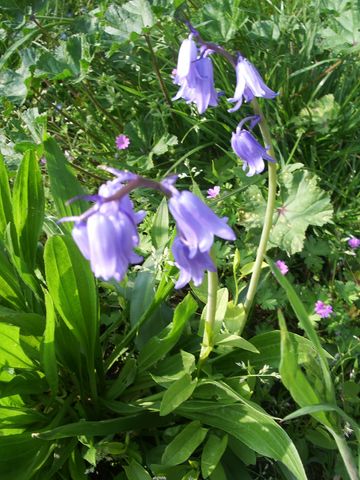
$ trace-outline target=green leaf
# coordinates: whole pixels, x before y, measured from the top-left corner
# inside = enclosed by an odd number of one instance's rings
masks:
[[[47,442],[32,438],[30,433],[5,436],[0,436],[0,468],[2,480],[28,480],[33,477],[34,473],[39,470],[53,450],[53,446]]]
[[[38,433],[34,433],[33,436],[40,439],[49,440],[53,440],[83,435],[86,436],[104,436],[117,434],[120,432],[125,432],[134,431],[142,429],[149,429],[155,427],[160,427],[168,423],[168,419],[161,419],[158,414],[150,412],[142,412],[138,414],[113,418],[109,420],[104,420],[90,421],[80,420],[79,422],[73,423],[50,429]]]
[[[62,236],[53,236],[46,243],[44,255],[46,278],[50,294],[57,310],[66,324],[81,346],[88,360],[93,359],[94,355],[95,342],[98,334],[98,315],[97,294],[94,279],[89,264],[84,258],[70,237]]]
[[[152,480],[152,478],[148,472],[137,462],[134,459],[130,462],[129,466],[124,466],[124,469],[126,473],[128,480]]]
[[[315,100],[300,111],[300,113],[296,118],[295,124],[298,128],[297,130],[299,135],[309,130],[314,130],[321,134],[325,134],[337,127],[337,119],[340,112],[340,105],[336,102],[333,94],[329,94]]]
[[[8,223],[13,221],[11,195],[8,180],[7,170],[4,162],[3,157],[0,153],[0,235],[3,235],[4,232]]]
[[[322,403],[321,393],[317,392],[310,383],[305,375],[299,366],[296,346],[291,340],[288,334],[284,317],[282,315],[279,311],[279,320],[281,331],[281,360],[279,370],[282,382],[286,388],[290,391],[292,397],[301,407],[305,406]],[[313,416],[319,421],[325,425],[332,426],[332,425],[328,418],[322,413],[313,413]]]
[[[0,370],[5,367],[8,368],[33,368],[33,363],[24,352],[20,344],[20,329],[16,326],[0,323]]]
[[[228,441],[228,437],[225,433],[221,438],[213,433],[210,433],[204,446],[201,457],[201,467],[202,477],[206,478],[215,470],[222,456],[226,449]]]
[[[197,304],[189,293],[176,308],[174,313],[174,317],[172,323],[162,331],[160,335],[151,339],[144,347],[140,353],[138,361],[140,371],[147,369],[165,356],[178,341],[185,326],[188,321],[195,312],[197,308]]]
[[[153,224],[150,232],[152,240],[156,249],[164,248],[167,243],[169,239],[169,232],[168,234],[169,226],[169,216],[166,198],[163,198],[160,204],[154,217]]]
[[[26,303],[21,289],[18,275],[9,261],[4,251],[2,243],[0,241],[0,297],[4,305],[11,308],[25,310],[26,308]]]
[[[126,361],[121,370],[120,373],[114,381],[109,389],[106,393],[106,399],[113,400],[120,396],[127,387],[132,384],[136,376],[137,372],[137,367],[135,359],[128,357]]]
[[[87,63],[90,63],[90,58],[83,59],[83,55],[87,52],[87,42],[84,35],[76,36],[72,35],[66,42],[61,42],[59,46],[56,48],[54,53],[46,52],[42,54],[36,64],[35,76],[47,77],[52,80],[64,80],[70,78],[74,79],[73,81],[77,82],[81,80],[86,76],[87,70]]]
[[[260,353],[257,349],[253,344],[239,336],[234,334],[218,333],[214,339],[214,344],[218,346],[226,346],[235,347],[250,351],[254,353]]]
[[[201,427],[200,421],[193,421],[186,426],[170,443],[166,448],[162,457],[162,463],[169,465],[177,465],[186,461],[196,449],[201,444],[205,438],[208,430]]]
[[[45,154],[47,161],[47,169],[50,181],[50,190],[60,217],[80,215],[88,206],[83,202],[78,201],[74,202],[70,205],[66,203],[69,199],[85,193],[79,183],[72,171],[69,163],[54,139],[50,138],[44,142]],[[69,226],[70,230],[73,227]]]
[[[13,191],[13,209],[14,221],[19,239],[19,243],[21,252],[21,256],[30,269],[35,268],[37,246],[42,227],[44,216],[45,200],[41,174],[39,166],[39,160],[34,151],[27,151],[24,156],[16,176]]]
[[[333,210],[329,195],[317,186],[317,177],[304,169],[302,164],[292,164],[282,169],[279,179],[281,186],[280,194],[281,200],[277,201],[268,247],[278,247],[284,250],[290,255],[302,251],[304,242],[306,230],[310,225],[321,226],[331,221]],[[262,227],[266,204],[259,187],[253,185],[248,188],[243,198],[246,209],[243,213],[242,224],[249,229],[256,229]]]
[[[119,41],[126,41],[135,38],[132,34],[141,34],[146,27],[153,27],[155,20],[153,16],[149,2],[146,0],[132,0],[120,6],[113,4],[110,5],[105,14],[105,19],[107,23],[105,27],[105,32],[111,35],[118,37]]]
[[[196,379],[192,380],[191,375],[186,373],[173,383],[165,392],[161,402],[160,409],[160,416],[164,416],[167,415],[174,410],[191,396],[196,387],[197,383]]]
[[[321,346],[320,340],[316,332],[304,306],[290,283],[280,272],[271,260],[267,260],[277,280],[284,289],[287,295],[289,301],[295,313],[301,327],[305,332],[309,339],[313,344],[319,359],[322,372],[323,380],[326,391],[324,401],[327,403],[336,404],[334,388],[332,381],[326,356]],[[324,403],[322,402],[314,402],[317,403]]]
[[[46,326],[42,346],[42,362],[46,378],[54,396],[56,395],[58,388],[58,375],[57,362],[55,350],[55,331],[56,315],[53,302],[50,295],[47,291],[45,294],[46,316]]]
[[[7,70],[0,73],[0,98],[3,97],[16,104],[21,104],[25,101],[27,94],[27,88],[25,82],[25,78],[23,74],[16,72],[12,70]]]
[[[297,450],[285,431],[263,410],[255,403],[246,400],[225,384],[221,382],[211,381],[214,391],[214,395],[218,394],[224,400],[238,403],[227,403],[196,400],[189,400],[179,407],[178,413],[190,419],[198,420],[204,424],[217,428],[233,436],[258,453],[282,462],[295,476],[297,480],[306,480],[307,478]]]
[[[1,306],[0,307],[0,322],[7,323],[15,326],[20,327],[21,334],[33,335],[34,336],[39,336],[43,335],[45,327],[45,321],[44,317],[38,314],[34,313],[29,313],[11,309]]]

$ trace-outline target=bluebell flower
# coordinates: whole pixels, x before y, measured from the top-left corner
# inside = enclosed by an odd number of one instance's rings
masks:
[[[198,74],[195,67],[195,63],[197,59],[198,54],[198,50],[196,44],[192,39],[192,35],[189,35],[188,39],[184,40],[181,45],[179,51],[175,77],[174,78],[174,83],[178,85],[182,85],[185,81],[189,87],[193,87],[195,84],[196,78]]]
[[[188,191],[179,192],[174,186],[176,179],[176,175],[165,179],[161,182],[164,190],[170,198],[169,203],[169,209],[176,222],[177,235],[173,243],[172,250],[174,257],[176,266],[180,269],[180,276],[175,286],[177,288],[181,288],[192,279],[197,286],[202,282],[205,270],[216,271],[216,268],[210,256],[210,251],[214,241],[214,236],[229,240],[235,240],[235,235],[233,231],[227,223],[227,218],[219,218],[202,200],[192,193]]]
[[[229,102],[236,103],[234,107],[228,110],[231,112],[238,111],[242,104],[244,98],[246,102],[250,102],[255,97],[259,97],[271,99],[278,95],[278,93],[271,90],[264,82],[260,74],[253,64],[239,54],[236,66],[236,76],[237,82],[234,97],[229,99]]]
[[[117,178],[104,184],[100,187],[98,195],[92,197],[95,201],[95,205],[84,214],[78,217],[66,217],[60,221],[74,221],[75,223],[72,233],[73,238],[84,257],[90,261],[91,268],[95,276],[105,280],[114,279],[120,282],[124,277],[130,264],[135,264],[142,261],[142,257],[136,254],[134,248],[140,244],[136,226],[144,219],[145,212],[135,212],[128,194],[117,200],[103,202],[105,199],[113,195],[122,188],[124,182],[133,179],[137,176],[127,172],[122,172],[109,168],[111,172],[115,174]]]
[[[179,278],[175,286],[176,290],[183,287],[192,280],[195,286],[198,286],[202,283],[205,271],[206,270],[216,272],[216,267],[210,256],[209,252],[203,252],[197,251],[194,256],[190,257],[190,250],[184,243],[180,237],[176,236],[172,246],[172,250],[174,257],[176,266],[179,268],[180,272]]]
[[[181,98],[185,99],[189,103],[196,103],[199,114],[204,113],[209,106],[217,106],[218,102],[218,94],[214,87],[214,80],[212,60],[208,55],[212,52],[203,48],[198,57],[196,43],[191,39],[192,35],[189,38],[182,43],[179,53],[178,62],[174,79],[174,83],[180,86],[180,88],[173,100]]]
[[[169,209],[176,222],[178,234],[184,244],[189,250],[189,259],[193,258],[199,253],[209,252],[212,246],[215,235],[226,240],[235,240],[235,235],[233,231],[227,224],[227,218],[220,218],[204,203],[195,195],[188,191],[177,192],[178,193],[172,195],[169,201]]]
[[[243,170],[249,169],[247,176],[252,176],[256,173],[260,173],[265,169],[264,159],[272,162],[276,162],[267,152],[269,147],[265,148],[256,140],[250,132],[242,128],[243,124],[251,119],[250,129],[252,129],[261,118],[257,116],[247,117],[240,122],[236,130],[232,135],[231,144],[232,148],[236,155],[244,161]]]

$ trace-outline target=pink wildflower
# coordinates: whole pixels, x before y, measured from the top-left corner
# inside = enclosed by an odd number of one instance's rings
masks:
[[[353,237],[348,240],[348,244],[350,248],[355,249],[359,247],[360,245],[360,239],[355,237]]]
[[[286,275],[287,274],[289,270],[288,267],[284,261],[280,260],[279,260],[275,262],[275,264],[279,270],[282,275]]]
[[[320,300],[318,300],[315,304],[315,313],[317,314],[322,318],[328,318],[333,312],[333,308],[331,305],[327,304],[326,304]]]
[[[219,195],[220,191],[220,187],[218,186],[214,186],[214,188],[209,188],[207,191],[208,195],[207,198],[215,198]]]
[[[127,149],[130,143],[130,140],[126,135],[122,134],[116,137],[116,145],[117,149],[122,150]]]

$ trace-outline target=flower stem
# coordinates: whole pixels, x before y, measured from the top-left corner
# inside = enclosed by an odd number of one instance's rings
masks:
[[[202,344],[200,354],[198,368],[198,372],[201,368],[201,367],[211,352],[213,347],[213,342],[215,318],[216,312],[218,279],[217,272],[212,272],[208,271],[208,290],[207,307]]]
[[[348,446],[343,436],[337,433],[333,429],[329,429],[331,434],[332,434],[337,445],[340,454],[342,458],[346,468],[348,475],[351,480],[359,480],[359,474],[356,467],[351,451]]]
[[[162,92],[166,102],[171,109],[172,107],[172,102],[165,84],[160,71],[154,50],[153,49],[150,38],[148,34],[145,34],[145,39],[149,49],[151,56],[154,70],[156,75]]]
[[[268,191],[268,196],[264,222],[253,271],[249,285],[244,306],[246,317],[242,327],[244,327],[254,299],[260,276],[262,263],[264,258],[265,252],[271,229],[276,197],[276,164],[268,162],[268,176],[269,180]],[[271,136],[268,125],[264,117],[261,109],[256,99],[255,98],[251,101],[255,114],[259,115],[261,119],[259,123],[260,128],[265,145],[269,149],[269,153],[275,160],[275,153],[272,146]]]

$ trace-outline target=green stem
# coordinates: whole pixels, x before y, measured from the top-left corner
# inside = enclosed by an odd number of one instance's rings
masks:
[[[157,61],[155,53],[152,46],[150,38],[148,34],[145,34],[145,39],[149,49],[151,56],[154,70],[156,75],[162,92],[166,102],[171,109],[172,107],[172,102],[165,84],[160,71]]]
[[[207,308],[205,321],[204,328],[203,339],[201,348],[199,360],[198,371],[202,368],[201,367],[211,352],[213,347],[215,317],[216,313],[217,295],[218,279],[217,272],[212,272],[208,271],[208,291]]]
[[[337,433],[333,429],[328,429],[333,436],[345,465],[348,474],[351,480],[359,480],[359,473],[357,470],[351,451],[348,446],[343,436]]]
[[[253,271],[249,285],[244,306],[246,318],[248,317],[255,295],[261,271],[261,266],[266,252],[266,248],[271,229],[276,197],[276,164],[268,162],[268,169],[269,182],[268,189],[268,196],[264,222]],[[271,137],[268,125],[264,117],[261,109],[256,99],[253,99],[252,104],[254,112],[262,118],[259,124],[265,145],[269,148],[270,155],[275,159],[275,153],[273,149]],[[243,326],[244,328],[246,320],[245,319]]]

